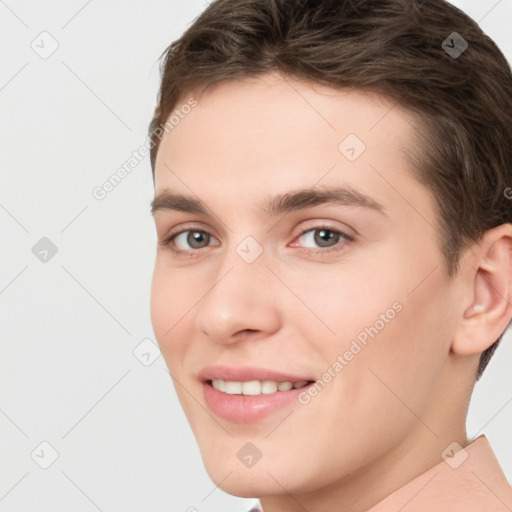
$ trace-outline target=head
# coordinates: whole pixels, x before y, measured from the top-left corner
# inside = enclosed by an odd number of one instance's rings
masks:
[[[218,482],[233,470],[221,487],[235,495],[256,496],[294,490],[313,493],[322,484],[339,485],[409,452],[420,443],[433,445],[460,433],[474,381],[481,376],[512,316],[509,293],[512,208],[507,191],[512,181],[512,75],[505,57],[474,21],[444,0],[401,0],[359,1],[221,0],[212,3],[165,53],[158,103],[150,125],[151,159],[156,197],[153,206],[159,242],[152,286],[151,313],[154,330],[185,412],[197,438],[208,472]],[[203,369],[210,365],[266,368],[317,383],[298,391],[296,400],[257,420],[243,421],[218,417],[207,406]],[[262,461],[250,467],[241,463],[246,449]],[[309,462],[297,471],[297,458]],[[460,431],[454,435],[449,426],[456,423]]]

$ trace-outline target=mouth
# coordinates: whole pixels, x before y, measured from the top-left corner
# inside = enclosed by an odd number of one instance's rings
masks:
[[[300,406],[299,395],[316,382],[310,376],[286,374],[282,372],[259,368],[239,367],[212,366],[203,369],[199,374],[199,380],[202,386],[204,400],[207,407],[212,414],[227,421],[240,424],[254,423],[259,422],[281,411]]]
[[[266,395],[289,391],[293,389],[300,389],[306,387],[314,382],[313,380],[287,381],[268,380],[234,381],[230,381],[219,379],[209,379],[204,383],[223,393],[230,395],[242,395],[249,396]]]

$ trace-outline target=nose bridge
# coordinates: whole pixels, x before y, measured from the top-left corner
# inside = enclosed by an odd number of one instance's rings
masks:
[[[268,260],[262,246],[252,236],[246,236],[242,241],[228,249],[220,258],[214,277],[203,299],[199,302],[196,317],[197,327],[204,333],[218,341],[233,341],[233,337],[237,332],[249,329],[263,331],[273,330],[277,328],[278,313],[276,299],[271,281],[273,277],[267,266]]]

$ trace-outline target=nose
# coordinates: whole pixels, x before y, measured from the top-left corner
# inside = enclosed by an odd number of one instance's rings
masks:
[[[280,314],[278,286],[283,286],[268,267],[268,262],[264,252],[254,261],[250,262],[246,261],[233,249],[224,255],[208,283],[204,297],[197,306],[195,322],[198,329],[211,340],[217,343],[232,344],[246,338],[250,334],[251,339],[259,337],[265,338],[278,330],[282,315]]]

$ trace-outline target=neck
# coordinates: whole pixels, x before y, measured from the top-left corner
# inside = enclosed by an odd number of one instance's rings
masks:
[[[430,431],[423,423],[419,422],[412,432],[397,445],[367,465],[327,486],[312,492],[266,496],[259,499],[264,512],[318,512],[331,509],[340,512],[365,512],[396,490],[443,461],[441,454],[454,440],[464,447],[468,444],[464,425],[441,432]]]

